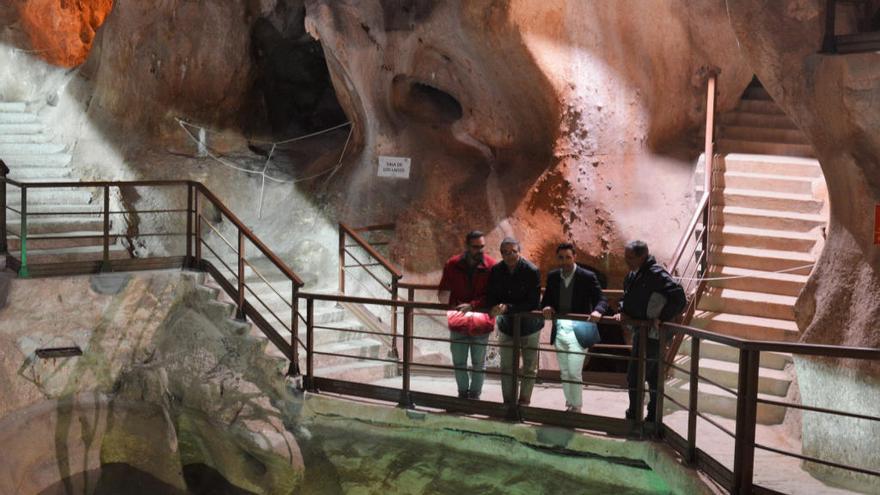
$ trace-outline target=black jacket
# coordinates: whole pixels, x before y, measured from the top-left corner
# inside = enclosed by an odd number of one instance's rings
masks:
[[[516,313],[533,311],[539,308],[540,294],[540,272],[535,265],[521,257],[512,273],[508,269],[507,265],[502,261],[493,266],[490,272],[487,294],[489,308],[502,303],[508,305],[507,314],[512,315]]]
[[[595,311],[605,314],[608,306],[608,302],[602,291],[598,278],[593,272],[578,266],[575,271],[572,282],[573,288],[571,306],[571,313],[584,314],[589,314]],[[549,306],[558,312],[561,281],[561,270],[557,269],[548,274],[546,287],[541,304],[542,308]],[[556,326],[554,321],[551,336],[551,344],[555,342]]]
[[[670,275],[661,265],[657,264],[654,256],[648,256],[645,262],[637,271],[629,272],[624,281],[624,294],[621,303],[621,312],[634,319],[644,320],[648,319],[646,312],[651,294],[655,292],[662,294],[667,300],[659,316],[660,321],[668,321],[673,319],[685,309],[687,303],[685,294],[681,285],[674,281]]]

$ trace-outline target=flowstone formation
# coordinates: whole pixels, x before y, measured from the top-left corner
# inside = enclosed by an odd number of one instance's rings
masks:
[[[282,376],[287,364],[264,355],[265,340],[246,336],[249,326],[228,319],[230,306],[216,302],[216,292],[197,285],[194,275],[169,272],[134,276],[118,295],[99,295],[88,292],[89,279],[15,281],[9,306],[0,313],[0,368],[0,441],[4,446],[0,462],[0,493],[116,493],[123,488],[126,493],[233,493],[288,494],[303,480],[303,461],[297,442],[285,425],[293,418],[295,399]],[[39,359],[34,351],[41,347],[80,346],[84,355],[75,358]]]
[[[722,1],[677,2],[485,1],[400,2],[307,0],[308,30],[322,42],[340,102],[351,117],[363,146],[355,160],[339,174],[337,201],[345,206],[343,217],[357,223],[397,220],[399,240],[395,254],[415,272],[433,271],[449,253],[458,249],[460,234],[475,227],[490,232],[490,246],[507,234],[522,238],[526,255],[547,267],[557,242],[572,239],[581,246],[585,261],[619,275],[622,270],[621,247],[625,239],[649,237],[661,259],[669,256],[688,220],[693,202],[690,178],[699,147],[693,142],[704,116],[705,82],[709,70],[720,70],[720,109],[732,107],[752,75],[738,51]],[[377,178],[377,156],[404,156],[413,159],[409,180]]]
[[[24,30],[30,43],[31,50],[49,63],[67,68],[74,67],[84,62],[89,53],[98,30],[113,7],[114,0],[15,0]]]

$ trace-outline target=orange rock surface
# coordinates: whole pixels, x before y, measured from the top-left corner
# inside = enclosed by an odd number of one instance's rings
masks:
[[[113,7],[113,0],[21,0],[18,6],[21,24],[35,53],[49,63],[64,67],[74,67],[84,62],[90,50],[97,31]]]

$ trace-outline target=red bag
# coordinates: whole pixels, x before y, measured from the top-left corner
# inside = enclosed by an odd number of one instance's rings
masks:
[[[488,334],[492,332],[494,328],[495,319],[486,313],[472,312],[463,312],[451,310],[447,312],[448,327],[451,331],[471,336]]]

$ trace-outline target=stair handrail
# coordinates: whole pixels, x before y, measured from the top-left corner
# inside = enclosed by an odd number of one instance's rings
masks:
[[[671,275],[681,277],[688,297],[687,307],[679,320],[684,325],[690,324],[706,286],[703,279],[708,271],[709,264],[710,234],[712,222],[712,204],[711,197],[714,185],[715,165],[714,161],[715,121],[717,72],[710,72],[707,81],[706,112],[704,146],[704,171],[703,192],[689,223],[678,243],[668,267]],[[675,333],[665,354],[666,360],[671,362],[677,353],[684,338],[684,333]],[[693,254],[687,257],[687,261],[683,263],[686,251],[693,238],[694,244]],[[697,226],[702,223],[702,231],[695,237]],[[693,270],[689,270],[691,261],[694,261]]]

